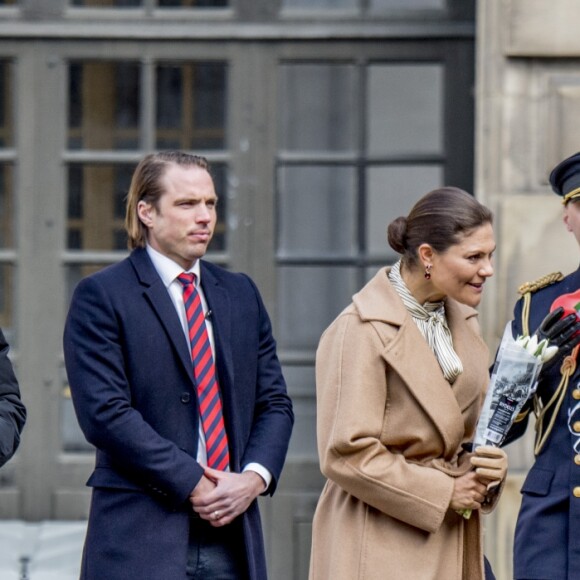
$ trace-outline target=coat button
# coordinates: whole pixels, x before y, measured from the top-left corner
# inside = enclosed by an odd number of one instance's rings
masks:
[[[191,398],[190,394],[186,392],[185,392],[181,394],[181,399],[180,399],[183,404],[186,404],[190,402]]]
[[[580,454],[576,454],[574,458],[574,461],[576,465],[580,465]]]
[[[580,487],[575,487],[573,490],[573,495],[578,498],[579,496],[580,498]]]
[[[580,400],[580,389],[578,388],[577,388],[572,391],[572,397],[576,400]]]
[[[573,430],[577,433],[580,432],[580,421],[575,421],[572,425]]]

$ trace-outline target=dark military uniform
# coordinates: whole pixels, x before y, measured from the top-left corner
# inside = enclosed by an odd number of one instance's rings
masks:
[[[580,580],[580,365],[577,360],[578,346],[568,358],[543,368],[534,400],[528,402],[509,433],[505,444],[521,436],[525,431],[533,406],[536,417],[535,461],[522,487],[522,503],[516,527],[514,547],[514,579],[519,580]],[[556,297],[580,290],[580,268],[564,278],[561,274],[549,276],[521,290],[524,296],[516,305],[512,324],[513,336],[533,333],[542,322]],[[550,180],[553,191],[562,197],[562,203],[576,215],[577,209],[566,205],[580,203],[580,152],[561,162],[551,173]],[[570,229],[580,244],[580,236],[575,222]]]
[[[542,373],[538,387],[536,407],[546,409],[536,436],[537,448],[541,438],[546,438],[522,487],[522,503],[517,522],[514,547],[514,579],[577,580],[580,576],[580,363],[569,378],[568,385],[561,389],[561,402],[558,410],[559,397],[556,392],[562,380],[561,365],[557,364]],[[529,329],[535,331],[549,311],[552,303],[559,296],[580,289],[580,269],[561,280],[531,293]],[[523,435],[528,423],[533,402],[529,402],[508,435],[506,444]],[[516,304],[512,326],[514,337],[525,333],[522,328],[523,299]],[[556,397],[551,406],[547,406],[556,393]],[[555,421],[550,431],[550,423],[553,416]]]

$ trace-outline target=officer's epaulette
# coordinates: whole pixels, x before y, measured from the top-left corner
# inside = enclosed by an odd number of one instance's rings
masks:
[[[521,296],[527,293],[532,293],[549,285],[562,280],[564,276],[561,272],[556,272],[549,274],[545,275],[536,280],[532,282],[527,282],[518,287],[518,292]]]

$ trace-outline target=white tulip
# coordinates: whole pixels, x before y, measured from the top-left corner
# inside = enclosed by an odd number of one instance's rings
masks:
[[[554,356],[558,350],[558,346],[550,346],[548,339],[543,338],[539,343],[536,335],[530,336],[518,336],[515,342],[533,356],[540,359],[542,363],[549,361]]]
[[[549,347],[545,348],[543,352],[541,357],[542,363],[544,363],[550,360],[556,354],[558,350],[558,346],[547,346]]]
[[[548,341],[547,339],[543,339],[538,343],[536,351],[534,352],[534,356],[540,357],[541,359],[542,354],[547,347],[548,345]]]
[[[528,336],[518,336],[515,342],[523,348],[526,349],[530,337]]]
[[[533,356],[536,356],[536,351],[538,347],[538,342],[537,337],[536,335],[532,335],[529,341],[526,346],[526,350]]]

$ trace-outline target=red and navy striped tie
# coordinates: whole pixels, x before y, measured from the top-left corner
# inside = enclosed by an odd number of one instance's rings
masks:
[[[206,329],[205,318],[200,298],[195,286],[195,273],[182,273],[177,277],[183,286],[183,296],[188,324],[189,335],[200,414],[206,439],[207,459],[208,466],[219,470],[225,470],[229,465],[229,456],[228,443],[223,416],[222,406],[209,337]]]

